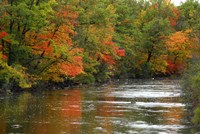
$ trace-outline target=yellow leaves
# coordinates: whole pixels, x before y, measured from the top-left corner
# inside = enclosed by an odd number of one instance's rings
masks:
[[[166,72],[167,65],[168,65],[166,60],[167,56],[166,55],[162,55],[158,57],[156,57],[156,58],[152,60],[152,71],[155,72],[159,72],[160,73],[161,72],[165,74]]]
[[[146,14],[146,11],[142,10],[138,16],[138,17],[135,21],[136,26],[140,27],[142,24],[142,20],[143,22]]]
[[[167,72],[171,74],[172,73],[177,73],[175,74],[181,73],[187,66],[187,62],[186,64],[187,59],[191,58],[192,56],[192,50],[194,47],[193,40],[190,36],[190,33],[193,32],[189,29],[185,31],[179,31],[172,34],[165,43],[166,43],[168,51],[168,68]]]
[[[112,14],[115,14],[116,10],[114,6],[111,4],[109,4],[106,9]]]
[[[58,30],[54,36],[54,39],[53,39],[57,46],[58,45],[71,46],[72,44],[72,37],[74,37],[76,33],[74,33],[76,32],[72,30],[69,26],[65,25],[61,25],[58,29]]]
[[[179,31],[174,33],[170,36],[166,42],[167,47],[168,51],[175,54],[179,54],[182,57],[189,57],[187,58],[191,57],[191,50],[192,46],[191,39],[189,37],[189,33],[192,31],[190,30],[186,30],[188,31],[183,32],[185,31]]]
[[[25,72],[26,70],[26,68],[25,68],[20,65],[15,65],[15,67],[10,66],[9,67],[7,63],[0,60],[0,69],[1,67],[0,74],[0,80],[3,80],[6,84],[10,82],[10,79],[14,79],[17,82],[20,87],[25,88],[30,88],[32,85],[33,84],[29,81],[31,76],[29,75]]]

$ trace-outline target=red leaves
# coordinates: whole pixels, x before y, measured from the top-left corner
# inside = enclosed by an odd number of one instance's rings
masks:
[[[78,56],[74,56],[72,63],[64,63],[66,62],[61,63],[60,70],[61,73],[68,76],[75,76],[80,74],[83,70],[83,66],[82,57]]]
[[[36,53],[40,52],[39,53],[39,54],[44,51],[44,55],[52,55],[53,49],[51,45],[50,46],[51,42],[50,43],[51,36],[47,34],[46,35],[44,34],[39,34],[37,38],[37,39],[34,40],[34,42],[39,42],[34,46],[33,47],[36,51],[37,49]]]
[[[109,53],[103,54],[102,60],[106,63],[111,65],[115,64],[115,59],[116,61],[115,57],[116,55],[120,57],[124,57],[125,55],[125,51],[124,49],[120,49],[119,47],[114,44],[116,43],[112,41],[112,37],[111,37],[105,42],[102,43],[105,45],[105,48],[110,49],[111,49],[113,53]]]
[[[7,36],[8,36],[7,32],[3,31],[1,31],[0,34],[0,39],[2,39]],[[7,58],[7,56],[3,54],[2,53],[1,58],[4,60],[8,59]],[[2,51],[3,47],[4,46],[0,46],[0,51]]]
[[[4,38],[5,37],[9,35],[4,31],[3,31],[1,32],[0,33],[0,39]]]
[[[167,63],[168,64],[167,68],[167,72],[171,74],[173,74],[174,73],[176,69],[175,68],[175,64],[170,60],[168,60]]]
[[[103,61],[111,65],[115,64],[114,59],[112,56],[108,55],[104,55],[103,57]]]
[[[174,63],[172,60],[168,60],[167,62],[168,64],[167,68],[167,72],[170,74],[177,74],[181,73],[181,72],[184,68],[185,67],[183,63],[178,62]]]
[[[176,26],[177,22],[177,20],[173,19],[175,18],[169,17],[169,20],[172,27]]]
[[[115,64],[115,60],[113,56],[106,54],[104,54],[102,60],[107,63],[111,65]],[[115,48],[116,55],[120,57],[124,57],[125,55],[125,50],[124,49],[120,49],[117,47],[112,47]]]
[[[125,55],[125,50],[123,49],[116,49],[117,55],[121,57],[124,57]]]
[[[180,15],[177,9],[173,9],[174,16],[173,17],[169,17],[169,20],[172,27],[175,27],[179,18]]]
[[[1,59],[0,60],[3,59],[1,60],[6,60],[7,58],[7,56],[3,54],[1,54],[0,57]]]
[[[3,60],[7,59],[7,56],[3,54],[2,53],[2,58]]]

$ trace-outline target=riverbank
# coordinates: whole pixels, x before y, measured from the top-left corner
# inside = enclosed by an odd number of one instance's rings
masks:
[[[10,84],[4,87],[5,88],[0,88],[0,93],[10,92],[17,92],[30,91],[47,90],[58,90],[73,87],[91,86],[99,86],[107,84],[112,84],[110,83],[116,84],[123,81],[123,82],[133,80],[138,81],[155,80],[161,80],[165,79],[174,80],[180,79],[180,76],[174,76],[176,75],[171,76],[167,76],[161,75],[163,76],[157,76],[146,78],[142,77],[134,78],[130,78],[126,76],[126,77],[117,78],[115,77],[108,79],[103,82],[99,82],[85,83],[80,83],[72,81],[56,82],[40,82],[36,84],[29,88],[22,88],[18,86]],[[7,90],[6,88],[7,86]]]
[[[188,98],[188,102],[189,100],[192,104],[192,113],[193,111],[192,117],[193,115],[192,122],[195,124],[200,124],[200,65],[197,61],[196,63],[192,65],[188,71],[184,74],[182,81],[182,85],[185,93],[186,93],[186,97]]]

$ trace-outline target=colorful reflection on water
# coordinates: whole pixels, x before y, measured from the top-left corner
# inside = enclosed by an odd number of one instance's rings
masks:
[[[53,91],[34,92],[34,93],[27,92],[4,96],[0,96],[0,134],[14,133],[41,134],[93,134],[132,133],[195,133],[200,131],[198,127],[193,127],[188,120],[186,106],[181,100],[182,91],[177,81],[163,80],[155,80],[151,81],[147,80],[143,81],[131,81],[121,82],[121,84],[110,84],[99,87],[84,87]]]

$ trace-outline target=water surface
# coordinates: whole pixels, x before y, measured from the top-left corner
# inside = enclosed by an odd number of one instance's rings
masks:
[[[185,104],[182,100],[183,93],[177,80],[125,80],[126,81],[121,81],[112,84],[108,84],[98,87],[83,87],[50,91],[42,91],[34,93],[27,92],[15,94],[7,96],[0,96],[0,134],[14,133],[21,134],[19,133],[28,134],[138,134],[152,134],[184,133],[186,134],[200,132],[200,128],[192,126],[189,120],[186,107],[190,104]]]

